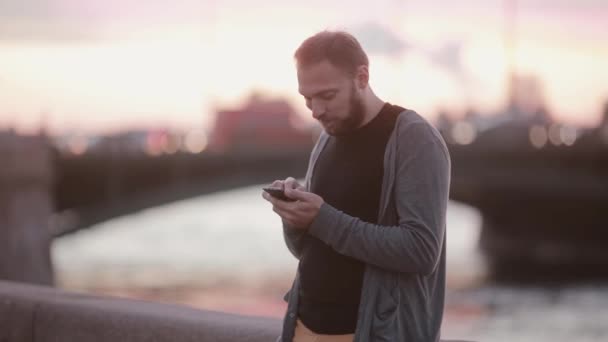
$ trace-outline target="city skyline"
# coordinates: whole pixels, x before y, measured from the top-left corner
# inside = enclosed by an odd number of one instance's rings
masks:
[[[412,108],[431,119],[441,107],[461,113],[471,106],[482,112],[496,111],[503,107],[507,98],[504,1],[463,1],[447,4],[437,1],[379,1],[372,7],[346,5],[352,2],[339,1],[328,5],[313,0],[306,5],[268,0],[256,5],[243,1],[183,1],[178,6],[167,1],[145,2],[141,1],[96,3],[92,1],[49,0],[36,7],[32,1],[9,1],[0,5],[0,124],[25,130],[39,126],[42,120],[53,130],[111,131],[125,127],[162,125],[205,128],[212,120],[211,114],[218,108],[240,106],[253,91],[288,99],[305,118],[308,113],[298,94],[292,55],[302,39],[322,29],[345,29],[357,36],[370,54],[372,87],[385,100]],[[573,4],[566,1],[518,1],[515,53],[516,71],[539,79],[548,108],[560,120],[571,124],[592,125],[599,122],[603,105],[608,98],[608,47],[602,42],[608,27],[608,4],[589,0]]]

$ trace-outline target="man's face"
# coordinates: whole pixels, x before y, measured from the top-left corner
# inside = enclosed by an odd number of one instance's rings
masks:
[[[298,68],[297,72],[299,87],[299,91],[305,98],[307,107],[311,109],[313,117],[319,121],[327,133],[335,136],[344,135],[360,127],[364,119],[365,113],[361,97],[355,85],[355,78],[344,71],[334,66],[329,61],[324,61],[310,66]]]

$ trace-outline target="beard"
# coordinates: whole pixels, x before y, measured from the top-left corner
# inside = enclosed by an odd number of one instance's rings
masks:
[[[354,83],[351,88],[349,96],[348,117],[339,121],[336,121],[333,129],[326,128],[327,133],[334,136],[342,136],[347,135],[352,132],[359,128],[363,122],[365,118],[365,110],[361,96],[357,94]]]

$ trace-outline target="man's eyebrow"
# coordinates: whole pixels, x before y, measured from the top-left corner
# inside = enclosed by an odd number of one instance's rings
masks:
[[[321,96],[325,94],[333,92],[337,92],[339,90],[336,88],[329,88],[331,89],[327,89],[319,91],[313,94],[311,95],[313,96],[307,96],[303,94],[300,92],[301,95],[305,97],[312,97]]]

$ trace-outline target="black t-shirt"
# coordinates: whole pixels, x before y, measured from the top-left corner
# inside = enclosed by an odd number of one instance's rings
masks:
[[[316,163],[311,182],[311,191],[322,197],[326,203],[349,215],[371,223],[377,223],[383,175],[384,152],[397,117],[403,108],[386,103],[377,116],[364,126],[344,136],[335,137],[331,136]],[[325,334],[347,334],[355,332],[364,270],[364,265],[361,261],[338,253],[319,239],[307,234],[304,237],[302,253],[299,264],[300,286],[298,315],[305,325],[316,333]]]

